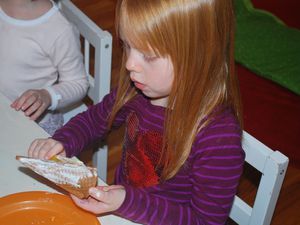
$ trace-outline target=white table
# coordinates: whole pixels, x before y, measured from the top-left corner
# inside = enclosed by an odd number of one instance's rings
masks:
[[[60,192],[51,182],[47,183],[41,183],[41,179],[33,173],[29,175],[22,171],[22,166],[15,158],[16,155],[27,155],[27,150],[30,144],[34,139],[39,138],[48,137],[49,135],[34,122],[25,117],[22,112],[18,112],[11,108],[9,100],[0,92],[0,197],[19,192],[30,191],[39,191]],[[98,219],[102,225],[134,225],[135,223],[129,221],[113,215],[98,217]],[[101,180],[99,178],[98,183],[101,184],[106,184]]]

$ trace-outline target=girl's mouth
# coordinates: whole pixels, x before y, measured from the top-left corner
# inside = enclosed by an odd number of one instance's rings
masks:
[[[137,88],[141,90],[143,90],[145,86],[145,85],[136,81],[133,81],[134,84],[136,88]]]

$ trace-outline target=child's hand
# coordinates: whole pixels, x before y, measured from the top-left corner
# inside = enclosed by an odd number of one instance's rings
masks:
[[[42,159],[47,159],[47,160],[54,156],[59,154],[63,156],[66,156],[63,145],[59,142],[53,139],[49,138],[45,139],[37,139],[32,142],[28,150],[28,156],[30,157]]]
[[[126,192],[123,186],[119,185],[112,185],[110,186],[99,186],[94,188],[90,188],[89,190],[90,196],[88,199],[80,199],[73,195],[71,195],[72,198],[76,205],[77,205],[83,209],[91,212],[95,214],[100,214],[117,210],[122,204],[125,198]]]
[[[21,110],[23,111],[25,115],[30,117],[30,119],[35,120],[50,106],[51,102],[51,97],[47,90],[43,89],[39,90],[35,90],[31,89],[26,91],[11,104],[11,107],[17,110],[17,111]]]

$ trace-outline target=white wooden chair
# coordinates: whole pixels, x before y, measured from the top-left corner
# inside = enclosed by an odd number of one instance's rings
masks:
[[[68,20],[76,26],[81,36],[84,40],[84,62],[90,85],[88,92],[88,97],[92,100],[94,104],[99,102],[110,91],[111,69],[112,45],[112,37],[110,33],[103,30],[91,20],[69,0],[62,0],[59,5],[61,10]],[[93,162],[97,167],[99,177],[104,181],[106,181],[107,175],[107,162],[108,154],[107,145],[103,145],[93,154]],[[82,102],[65,110],[64,115],[64,121],[66,122],[75,115],[87,109],[87,106]],[[94,58],[94,76],[90,74],[90,58]],[[90,56],[92,47],[94,48],[94,56]]]
[[[234,202],[230,214],[230,218],[238,224],[241,225],[269,225],[271,221],[278,197],[284,179],[288,164],[288,158],[279,151],[274,151],[262,143],[246,132],[244,130],[243,135],[243,148],[246,154],[246,162],[262,173],[254,202],[253,208],[237,196],[235,196]]]

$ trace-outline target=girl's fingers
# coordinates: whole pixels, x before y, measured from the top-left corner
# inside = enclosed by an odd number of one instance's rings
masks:
[[[22,109],[23,112],[24,110],[25,115],[28,116],[33,112],[30,111],[35,111],[33,110],[37,107],[33,105],[36,103],[37,99],[37,97],[33,95],[32,95],[30,96],[26,99],[22,105],[21,109]],[[31,108],[32,106],[32,110]]]
[[[47,150],[45,148],[45,143],[46,141],[44,140],[42,140],[38,142],[34,150],[33,151],[33,157],[36,158],[44,159],[44,157],[46,153]]]
[[[120,185],[111,185],[109,186],[100,186],[94,187],[97,189],[101,191],[107,192],[111,190],[120,189],[124,189],[124,187]]]
[[[32,120],[35,120],[39,118],[46,109],[44,105],[41,103],[36,103],[30,107],[31,113],[30,111],[30,115],[29,113],[28,116],[30,116],[31,121]],[[26,110],[26,114],[27,116],[27,111]]]
[[[104,204],[98,201],[91,197],[90,197],[87,199],[80,199],[75,196],[71,194],[71,197],[76,205],[85,210],[91,212],[95,214],[104,213],[108,211],[108,210],[105,209]]]
[[[39,139],[38,140],[34,140],[31,144],[28,150],[28,155],[29,157],[33,157],[33,154],[34,150],[36,147],[38,143]]]
[[[104,187],[100,187],[96,188],[97,187],[93,187],[89,189],[89,192],[90,196],[91,196],[96,199],[103,202],[107,202],[107,200],[108,190],[104,189]]]
[[[14,101],[11,105],[11,107],[12,107],[18,111],[20,110],[25,101],[25,98],[23,96],[23,95],[21,96]]]
[[[18,100],[16,108],[17,110],[21,110],[20,109],[25,112],[31,105],[35,103],[38,97],[33,91],[30,90],[25,92],[18,98]]]
[[[120,190],[124,190],[124,187],[120,185],[113,185],[109,186],[103,186],[93,187],[89,189],[89,194],[95,199],[107,204],[112,204],[113,199],[114,201],[114,196],[119,193]]]
[[[63,145],[61,143],[50,138],[46,139],[38,139],[32,142],[32,143],[29,148],[28,153],[29,157],[44,159],[49,159],[53,156],[59,154],[60,154],[64,156],[67,154],[65,154]]]
[[[62,144],[58,142],[54,142],[56,143],[52,146],[51,147],[49,151],[48,150],[45,156],[46,159],[49,159],[55,155],[57,155],[64,151]]]
[[[43,145],[44,141],[43,139],[39,139],[35,141],[34,141],[32,145],[31,145],[29,150],[28,153],[29,151],[29,156],[34,158],[38,158],[39,157],[39,153]]]
[[[12,102],[10,106],[15,109],[17,110],[16,106],[17,108],[17,100],[18,102],[17,98],[16,100]]]
[[[75,204],[84,209],[93,213],[98,214],[114,211],[119,208],[122,204],[125,198],[126,193],[124,187],[119,185],[114,185],[110,186],[101,186],[90,188],[89,191],[90,197],[87,199],[79,199],[76,197],[71,195],[72,199],[74,200]]]
[[[28,106],[24,112],[26,116],[29,116],[35,112],[41,107],[42,103],[39,99],[36,99],[35,101],[30,104],[28,104]]]

